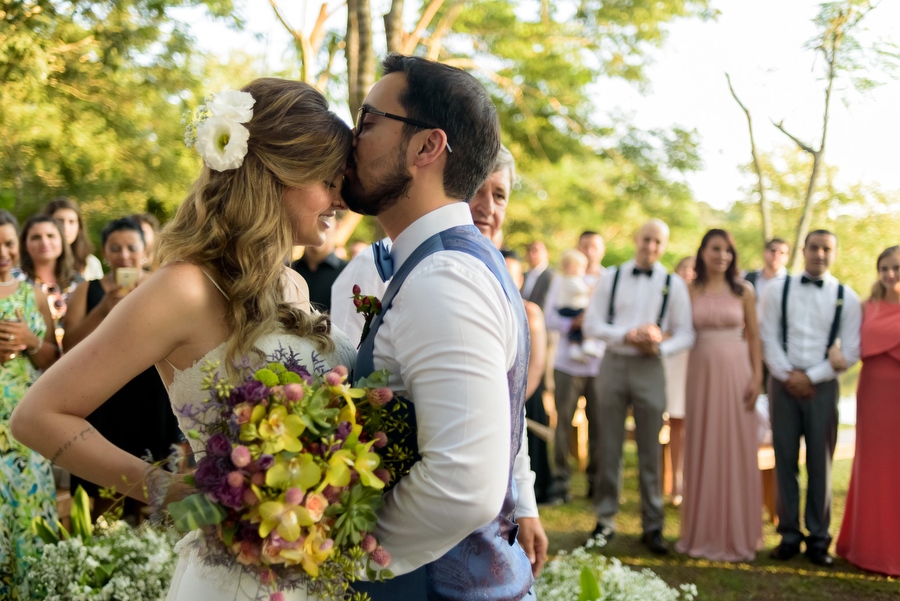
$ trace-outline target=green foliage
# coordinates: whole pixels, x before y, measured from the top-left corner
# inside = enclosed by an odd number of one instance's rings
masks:
[[[198,167],[198,159],[180,143],[182,135],[181,115],[201,99],[201,72],[186,25],[169,18],[168,10],[185,3],[172,0],[110,0],[90,2],[79,0],[39,0],[35,2],[5,2],[5,30],[0,36],[0,156],[0,205],[23,217],[41,208],[53,196],[63,194],[79,199],[93,226],[121,214],[154,208],[156,214],[167,213],[179,202]],[[228,14],[232,8],[230,0],[211,0],[205,3],[212,14]]]
[[[602,593],[601,588],[596,576],[590,567],[586,566],[581,570],[580,581],[581,586],[578,601],[595,601],[602,598]]]
[[[193,494],[179,501],[171,503],[167,506],[168,511],[174,521],[175,528],[180,532],[188,532],[209,525],[219,524],[225,519],[226,515],[222,508],[217,504],[213,502],[204,494]]]

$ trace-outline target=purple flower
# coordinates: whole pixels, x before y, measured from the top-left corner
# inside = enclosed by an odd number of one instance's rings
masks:
[[[218,487],[213,493],[219,502],[234,509],[241,509],[243,505],[244,495],[244,490],[242,486],[234,487],[225,482],[223,485]]]
[[[266,471],[274,465],[275,461],[273,455],[265,454],[261,454],[255,462],[255,467],[256,471]]]
[[[205,492],[215,491],[224,485],[227,485],[226,480],[228,475],[234,468],[230,461],[225,458],[207,455],[199,461],[197,469],[194,474],[194,479],[198,487]]]
[[[232,448],[231,443],[225,435],[221,433],[216,433],[209,438],[206,445],[207,454],[219,457],[226,457],[230,456]]]
[[[234,389],[228,399],[228,405],[233,406],[245,402],[255,405],[267,398],[271,392],[265,384],[256,380],[250,380],[239,386]]]
[[[340,424],[335,432],[335,438],[342,441],[346,439],[349,435],[352,429],[350,422],[345,421],[340,423]]]

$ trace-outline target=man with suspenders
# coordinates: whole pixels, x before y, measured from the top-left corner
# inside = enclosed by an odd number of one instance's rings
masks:
[[[690,299],[686,285],[679,277],[668,273],[658,260],[664,253],[669,234],[668,226],[657,218],[645,224],[635,235],[635,257],[605,275],[595,291],[585,315],[583,327],[585,335],[602,339],[608,345],[597,377],[599,391],[600,437],[595,465],[593,500],[598,522],[592,536],[600,535],[609,540],[614,535],[620,495],[620,469],[625,430],[624,426],[628,405],[632,406],[635,423],[635,438],[638,446],[643,542],[653,553],[668,553],[668,547],[662,536],[664,518],[660,473],[660,452],[659,435],[666,403],[664,374],[661,356],[692,347],[695,336],[692,325]]]
[[[803,274],[772,283],[766,291],[762,306],[760,325],[765,360],[770,372],[768,384],[778,487],[777,509],[781,542],[770,554],[774,559],[789,560],[800,552],[800,545],[805,540],[807,557],[816,565],[830,567],[834,562],[828,551],[832,539],[828,532],[831,516],[831,465],[837,437],[839,387],[835,371],[829,359],[829,350],[839,338],[847,368],[859,359],[861,308],[857,294],[831,275],[828,270],[836,255],[837,237],[827,230],[814,230],[807,235],[803,250],[805,269]],[[805,538],[800,528],[798,464],[801,435],[805,439],[808,485],[805,514],[805,525],[809,533]]]

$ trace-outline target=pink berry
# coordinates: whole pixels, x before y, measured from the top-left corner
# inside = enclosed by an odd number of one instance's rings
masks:
[[[357,295],[361,293],[361,289],[359,285],[358,284],[354,284],[352,289],[352,293],[355,295]]]
[[[244,504],[251,507],[258,504],[259,500],[254,491],[250,488],[245,488],[243,494]]]
[[[236,488],[242,486],[244,482],[244,478],[243,474],[239,471],[233,471],[228,474],[226,479],[229,486]]]
[[[257,486],[263,486],[265,483],[265,472],[255,472],[251,477],[251,483]]]
[[[304,395],[304,390],[302,385],[297,383],[292,383],[284,386],[284,395],[287,400],[292,401],[298,401],[302,399]]]
[[[367,534],[363,539],[360,544],[360,546],[364,552],[368,553],[372,553],[377,547],[377,540],[371,534]]]
[[[388,439],[386,434],[382,431],[378,431],[373,435],[374,443],[375,448],[384,448],[388,443]]]
[[[251,461],[251,455],[249,450],[246,446],[238,445],[232,450],[231,459],[235,466],[239,468],[243,468],[249,465]]]
[[[339,386],[343,380],[341,376],[333,371],[326,374],[324,379],[326,384],[330,386]]]
[[[288,505],[300,505],[303,501],[304,497],[304,493],[301,489],[294,487],[287,490],[285,497],[285,500]]]
[[[391,558],[390,553],[383,547],[379,546],[371,553],[371,557],[373,561],[382,567],[387,567],[391,562]]]
[[[336,373],[343,378],[349,375],[349,371],[347,367],[342,365],[336,365],[332,370],[333,373]]]
[[[269,601],[285,601],[285,596],[283,592],[279,591],[270,595]]]
[[[354,298],[353,303],[356,308],[360,308],[362,305],[362,301],[359,299],[355,299]]]
[[[390,483],[392,479],[390,472],[386,469],[382,468],[378,468],[373,472],[375,476],[381,480],[386,484]]]
[[[385,406],[393,397],[393,393],[392,389],[385,387],[371,390],[368,395],[369,402],[374,406]]]

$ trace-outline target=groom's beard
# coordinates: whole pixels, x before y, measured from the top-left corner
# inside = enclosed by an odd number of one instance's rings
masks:
[[[345,175],[341,192],[343,200],[351,211],[365,215],[377,216],[394,206],[403,197],[407,195],[413,180],[405,165],[407,145],[403,144],[390,167],[390,171],[377,183],[371,189],[367,189],[359,179],[358,171],[355,165],[351,171],[351,175]]]

